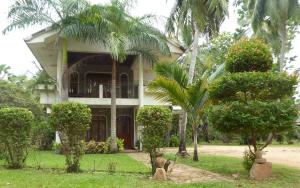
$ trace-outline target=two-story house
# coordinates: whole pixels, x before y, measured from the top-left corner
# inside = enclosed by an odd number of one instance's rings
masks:
[[[110,134],[110,111],[111,97],[110,99],[112,60],[108,51],[100,46],[90,44],[72,40],[67,40],[67,51],[68,55],[67,66],[63,65],[61,45],[57,44],[57,32],[45,29],[35,34],[24,40],[42,67],[57,83],[55,88],[50,87],[40,88],[40,103],[46,106],[49,113],[51,110],[51,105],[62,101],[63,99],[68,101],[79,102],[88,105],[92,111],[92,122],[91,127],[86,136],[86,140],[104,141]],[[138,108],[147,105],[171,105],[169,104],[162,104],[156,101],[146,90],[147,84],[156,77],[153,71],[153,66],[142,59],[138,56],[128,55],[127,59],[122,63],[117,64],[117,137],[124,139],[125,148],[133,148],[134,144],[138,139],[139,133],[135,122],[135,118]],[[175,42],[171,40],[167,42],[171,52],[171,57],[160,57],[158,61],[167,61],[176,60],[183,52],[179,45]]]

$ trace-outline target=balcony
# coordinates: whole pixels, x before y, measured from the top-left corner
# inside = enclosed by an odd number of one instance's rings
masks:
[[[80,90],[78,86],[74,87],[71,86],[69,89],[69,97],[76,98],[111,98],[111,84],[90,84]],[[137,99],[138,97],[138,85],[131,84],[127,85],[123,85],[117,84],[116,87],[116,94],[117,98],[121,98],[128,99],[132,98],[133,99]]]

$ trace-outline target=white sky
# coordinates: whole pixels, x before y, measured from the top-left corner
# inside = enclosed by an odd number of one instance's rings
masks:
[[[2,34],[2,30],[8,25],[7,17],[7,13],[10,5],[15,1],[13,0],[0,0],[0,39],[1,59],[0,64],[6,64],[11,67],[11,71],[16,74],[25,74],[30,75],[38,70],[33,63],[33,61],[36,61],[33,55],[29,49],[26,45],[23,39],[29,36],[33,33],[44,28],[42,27],[34,27],[28,28],[24,30],[15,30],[5,35]],[[172,7],[174,3],[174,0],[136,0],[136,4],[135,8],[131,10],[131,13],[136,16],[141,16],[145,14],[153,14],[159,16],[158,22],[156,25],[159,29],[163,29],[163,24],[164,18],[168,16]],[[222,26],[221,31],[234,32],[237,27],[237,16],[232,5],[233,0],[230,0],[229,14],[229,18],[226,19]],[[289,53],[293,56],[296,55],[300,56],[300,36],[299,33],[293,43],[294,49]],[[97,3],[108,2],[108,0],[89,0],[93,3]],[[295,67],[300,67],[300,57],[298,57],[295,63],[294,62]]]

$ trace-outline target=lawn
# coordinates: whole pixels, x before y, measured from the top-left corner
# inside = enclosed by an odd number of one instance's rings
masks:
[[[249,187],[276,188],[276,187],[280,188],[284,187],[285,188],[300,188],[300,170],[288,167],[281,165],[273,164],[273,173],[272,177],[268,180],[262,181],[255,181],[249,180],[248,176],[248,172],[244,169],[241,163],[241,159],[232,157],[222,156],[217,156],[204,154],[200,154],[198,162],[194,162],[191,157],[187,158],[178,158],[177,163],[180,163],[199,168],[231,177],[233,173],[234,174],[240,174],[240,178],[232,183],[224,183],[224,185],[234,185],[240,187]],[[169,154],[165,156],[174,161],[174,154]]]
[[[282,187],[297,188],[300,184],[300,170],[274,165],[274,176],[271,180],[260,182],[251,181],[247,179],[247,173],[243,170],[240,160],[232,157],[226,157],[206,155],[201,155],[199,163],[193,162],[190,158],[186,159],[179,159],[178,162],[219,173],[223,175],[230,176],[237,173],[241,174],[240,180],[229,182],[213,182],[194,184],[186,184],[180,185],[170,182],[158,182],[149,179],[150,173],[150,169],[143,164],[136,161],[123,153],[115,154],[86,155],[82,158],[81,165],[82,173],[74,174],[67,174],[64,169],[64,156],[55,154],[51,151],[44,152],[38,151],[31,151],[28,157],[27,164],[25,168],[21,170],[8,170],[3,166],[4,162],[0,160],[0,187],[16,188],[21,187],[29,188],[44,187],[78,188],[85,187],[141,187],[145,188],[160,187],[172,187],[176,188],[187,187],[220,188],[247,187]],[[107,171],[107,167],[110,162],[117,162],[116,173],[111,175]],[[171,159],[174,155],[167,155]]]

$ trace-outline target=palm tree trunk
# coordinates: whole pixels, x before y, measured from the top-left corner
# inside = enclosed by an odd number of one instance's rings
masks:
[[[110,152],[114,153],[118,151],[117,144],[116,126],[116,62],[117,61],[113,60],[112,65],[112,75],[111,92],[111,139]]]
[[[195,29],[193,45],[192,50],[191,60],[189,69],[188,80],[188,84],[192,84],[194,76],[196,61],[196,60],[198,53],[198,45],[200,34],[198,27],[194,24],[194,29]]]
[[[287,32],[286,25],[284,25],[280,30],[281,43],[280,58],[280,72],[282,72],[285,64],[285,58],[286,48]]]
[[[187,114],[186,112],[182,112],[184,113],[180,114],[179,119],[179,147],[178,154],[182,155],[180,156],[185,156],[187,154],[186,147],[186,130],[187,118]]]
[[[193,128],[194,145],[194,150],[193,161],[197,161],[199,160],[198,157],[198,146],[197,135],[198,137],[197,125],[194,125]]]

